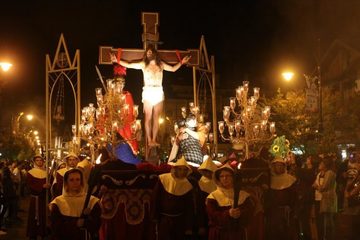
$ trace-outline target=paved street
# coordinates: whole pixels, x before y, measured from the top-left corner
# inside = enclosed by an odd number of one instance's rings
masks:
[[[5,227],[8,234],[6,235],[0,236],[0,239],[9,240],[20,240],[27,239],[26,236],[26,230],[28,206],[29,197],[27,195],[26,197],[20,199],[20,207],[21,211],[19,211],[18,216],[21,220],[20,222],[14,223],[8,224],[10,223],[5,224]]]
[[[0,240],[23,240],[28,239],[26,236],[27,215],[28,213],[29,195],[25,197],[22,197],[20,201],[20,207],[21,211],[19,211],[18,216],[21,220],[18,222],[10,224],[5,225],[7,231],[7,235],[0,236]]]

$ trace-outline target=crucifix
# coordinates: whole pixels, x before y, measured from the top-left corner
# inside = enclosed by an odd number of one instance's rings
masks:
[[[134,67],[130,67],[133,62],[139,62],[143,61],[144,56],[148,54],[148,48],[152,45],[158,53],[161,60],[167,64],[176,64],[183,63],[183,59],[187,58],[187,56],[190,56],[190,60],[186,64],[190,66],[199,66],[199,49],[189,49],[185,51],[173,50],[168,50],[158,49],[159,39],[158,24],[159,26],[159,14],[151,12],[142,12],[142,18],[143,32],[142,37],[143,47],[142,49],[120,48],[115,48],[107,46],[100,46],[99,53],[99,64],[113,64],[112,54],[118,57],[117,62],[130,63],[125,66],[126,67],[134,68],[143,70],[145,87],[149,87],[148,83],[146,82],[148,78],[144,75],[149,71],[150,66],[141,67],[141,65]],[[145,91],[143,87],[143,97],[145,117],[146,150],[146,158],[148,158],[149,150],[157,146],[156,141],[158,126],[158,116],[159,111],[156,109],[162,109],[162,101],[152,105],[152,106],[149,112],[148,109],[146,100],[144,100]],[[148,97],[150,98],[157,97],[156,93]],[[161,92],[162,90],[162,75],[160,81]],[[153,116],[149,123],[148,115]],[[152,88],[159,87],[155,86],[151,85]],[[162,69],[166,70],[166,66]],[[177,71],[178,67],[173,71]]]

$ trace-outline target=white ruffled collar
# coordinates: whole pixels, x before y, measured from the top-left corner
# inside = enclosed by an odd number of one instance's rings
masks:
[[[218,188],[210,194],[209,195],[207,198],[216,200],[219,206],[222,207],[233,206],[234,200],[234,193],[233,189],[225,189],[220,187],[216,187]],[[242,191],[242,189],[239,193],[238,205],[240,205],[244,203],[246,199],[251,195],[245,191]]]
[[[199,186],[199,187],[202,191],[210,194],[211,192],[215,191],[217,187],[215,183],[212,179],[207,178],[203,176],[202,176],[198,182]]]
[[[296,180],[297,179],[293,176],[287,173],[283,173],[285,174],[275,175],[274,173],[271,177],[271,181],[270,188],[276,190],[282,190],[287,188],[291,186]]]

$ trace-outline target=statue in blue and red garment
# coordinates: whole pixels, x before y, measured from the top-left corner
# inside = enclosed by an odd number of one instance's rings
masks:
[[[125,96],[125,104],[128,104],[129,108],[128,114],[124,122],[123,128],[119,129],[119,134],[125,139],[131,148],[135,156],[138,154],[138,143],[135,138],[134,140],[131,128],[131,124],[135,121],[135,117],[133,113],[134,105],[134,103],[132,95],[129,91],[122,91]],[[126,68],[118,64],[114,64],[113,67],[114,78],[120,78],[124,79],[126,75]],[[119,50],[117,58],[120,59],[121,53]]]

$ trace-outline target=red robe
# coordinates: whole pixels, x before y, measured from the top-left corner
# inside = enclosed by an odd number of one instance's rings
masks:
[[[46,228],[46,188],[43,188],[43,186],[46,182],[46,175],[45,170],[43,178],[39,178],[39,176],[33,176],[31,170],[27,174],[27,184],[30,191],[30,200],[28,216],[27,231],[27,236],[31,238],[38,236],[46,236],[47,233]]]
[[[135,118],[133,114],[133,108],[134,104],[133,99],[131,93],[127,91],[123,91],[123,93],[125,96],[125,103],[129,105],[128,113],[129,113],[125,119],[123,128],[119,130],[120,135],[126,140],[127,140],[134,154],[137,155],[138,153],[138,142],[134,139],[133,139],[131,131],[131,125],[135,120]]]
[[[241,216],[237,219],[230,217],[229,212],[231,205],[225,206],[220,206],[216,199],[212,199],[208,197],[207,199],[206,206],[207,211],[209,220],[209,240],[242,240],[246,239],[245,227],[246,227],[254,211],[254,206],[252,202],[248,196],[239,206],[241,210]]]
[[[291,186],[282,189],[278,189],[270,188],[266,194],[265,201],[265,211],[267,227],[267,239],[289,240],[293,239],[297,239],[297,222],[295,218],[294,219],[296,198],[297,197],[296,186],[294,182]]]
[[[165,240],[183,240],[185,235],[186,230],[192,230],[193,224],[193,190],[188,191],[182,195],[177,195],[171,194],[166,191],[161,181],[159,180],[156,185],[154,189],[153,210],[153,216],[157,223],[158,239]]]
[[[57,205],[54,204],[50,216],[53,237],[53,240],[85,240],[86,238],[85,232],[87,232],[91,235],[97,235],[100,227],[100,223],[101,209],[99,203],[96,203],[92,209],[90,214],[85,220],[84,228],[79,228],[76,224],[78,217],[74,217],[66,216],[62,215]]]

